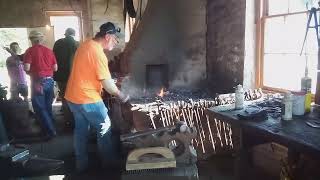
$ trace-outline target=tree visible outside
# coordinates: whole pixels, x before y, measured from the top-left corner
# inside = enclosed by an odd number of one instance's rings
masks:
[[[4,47],[9,47],[9,45],[13,42],[17,42],[19,45],[21,49],[21,53],[24,53],[25,51],[29,46],[28,36],[27,32],[27,28],[0,28],[0,84],[4,86],[7,86],[8,88],[7,90],[9,90],[10,82],[6,66],[6,60],[10,55],[7,51],[2,48]],[[10,96],[10,92],[8,91],[8,96]],[[29,77],[28,80],[29,82]]]
[[[25,51],[29,46],[27,30],[27,28],[0,28],[0,45],[2,46],[9,47],[10,43],[15,42],[16,42],[20,45],[21,49],[21,53],[24,53]],[[0,52],[0,67],[5,67],[5,63],[6,59],[11,55],[8,52],[1,47]]]

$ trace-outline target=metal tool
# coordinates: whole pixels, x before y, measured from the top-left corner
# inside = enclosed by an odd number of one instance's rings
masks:
[[[311,127],[316,128],[320,128],[320,122],[315,120],[309,120],[305,122],[307,123],[306,124],[310,126]]]
[[[130,147],[130,145],[133,150],[129,153],[127,160],[127,170],[141,169],[160,168],[164,168],[165,166],[170,167],[174,167],[174,160],[178,164],[184,164],[188,165],[193,164],[197,161],[197,155],[195,150],[191,144],[192,139],[196,138],[197,134],[195,127],[190,128],[186,126],[185,122],[177,122],[176,125],[140,132],[123,135],[120,138],[124,146]],[[149,156],[147,161],[143,161],[143,156],[147,155],[153,154],[154,158]],[[166,162],[164,163],[159,163],[156,165],[157,162]],[[150,165],[151,162],[152,166],[145,166],[148,164]],[[174,156],[169,155],[172,153]],[[153,158],[154,164],[152,161]]]
[[[308,32],[309,28],[313,28],[316,30],[316,34],[318,49],[318,59],[317,76],[317,82],[319,82],[320,76],[320,46],[319,29],[319,25],[320,27],[317,17],[317,13],[320,9],[318,8],[313,7],[307,12],[309,12],[308,19],[305,36],[304,39],[302,47],[300,54],[301,56],[304,47]],[[319,93],[316,93],[315,98],[315,103],[318,104],[320,103],[320,97]],[[311,23],[312,15],[314,19],[314,26],[310,26],[310,21]],[[319,92],[319,88],[317,85],[316,90],[316,92]],[[319,7],[320,5],[320,0],[318,3]]]
[[[128,156],[126,166],[126,170],[134,170],[149,169],[170,168],[175,168],[176,166],[176,162],[175,157],[173,153],[169,148],[161,147],[151,147],[149,148],[142,148],[136,149],[130,152]]]
[[[317,17],[317,11],[318,11],[320,10],[314,7],[312,7],[309,12],[307,25],[306,30],[306,31],[302,47],[300,54],[301,55],[304,48],[305,43],[307,36],[309,28],[315,28],[316,32],[317,41],[318,45],[318,47],[320,47],[319,30],[319,25],[318,25],[319,23]],[[310,23],[313,16],[314,20],[314,26],[310,26]]]

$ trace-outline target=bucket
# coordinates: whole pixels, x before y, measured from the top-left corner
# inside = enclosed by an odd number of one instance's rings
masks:
[[[292,92],[293,96],[293,100],[292,113],[294,115],[304,115],[305,113],[305,93],[301,91],[296,91],[298,92]]]

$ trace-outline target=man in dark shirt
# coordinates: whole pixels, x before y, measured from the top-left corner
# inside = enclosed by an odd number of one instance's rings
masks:
[[[79,44],[79,42],[75,41],[74,38],[75,34],[75,30],[71,28],[67,28],[65,32],[65,38],[60,39],[55,42],[53,49],[53,51],[56,57],[58,66],[59,67],[58,71],[54,73],[54,79],[57,83],[60,91],[59,95],[61,96],[59,97],[64,97],[67,82],[69,77],[70,71],[72,67],[72,63],[74,55]],[[64,105],[64,100],[63,103]]]
[[[73,119],[72,114],[64,98],[65,94],[66,87],[69,76],[72,66],[73,58],[77,48],[78,48],[79,44],[79,42],[75,41],[74,38],[75,34],[75,30],[71,28],[67,28],[65,32],[65,38],[62,38],[56,41],[53,48],[53,51],[56,57],[59,68],[57,72],[54,73],[54,79],[57,83],[59,90],[59,95],[62,99],[62,110],[66,121],[66,125],[68,126],[73,124],[71,119]]]

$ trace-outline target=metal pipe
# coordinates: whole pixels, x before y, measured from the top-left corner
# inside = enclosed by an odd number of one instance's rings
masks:
[[[216,127],[217,131],[217,135],[220,141],[220,144],[222,148],[223,146],[222,140],[221,136],[218,123],[217,121],[218,121],[215,117],[214,121],[215,120]]]
[[[171,131],[177,127],[173,126],[168,126],[166,127],[162,127],[157,129],[149,130],[141,132],[132,133],[123,135],[120,136],[120,140],[123,141],[135,138],[144,136],[153,134],[163,132]]]
[[[216,151],[215,147],[215,143],[213,137],[210,124],[208,115],[206,115],[207,122],[209,130],[209,134],[211,138],[211,141],[214,152]]]
[[[226,132],[225,123],[224,121],[223,123],[223,127],[225,139],[226,144],[228,147],[228,140]]]
[[[173,109],[172,111],[173,107],[172,109],[171,107],[169,111],[171,116],[172,122],[174,122]]]
[[[164,113],[167,126],[171,125],[169,123],[168,117],[165,109],[164,112]]]
[[[171,125],[171,119],[169,110],[166,110],[167,115],[168,119],[169,125]]]
[[[202,132],[199,132],[200,141],[202,146],[202,152],[205,153],[205,149],[203,140],[204,138]],[[196,113],[196,109],[193,109],[193,111],[195,114],[195,118],[197,126],[197,129],[202,130],[204,129],[200,129],[200,126],[198,121],[199,121],[198,117]]]
[[[222,124],[220,120],[218,122],[220,135],[222,147],[223,147],[222,133],[222,125],[220,124]]]
[[[229,132],[229,143],[232,148],[233,148],[233,144],[232,133],[232,129],[230,124],[228,124]]]
[[[199,109],[200,108],[196,108],[196,113],[198,114],[196,114],[198,117],[199,122],[201,130],[201,132],[203,135],[203,137],[205,137],[205,133],[203,129],[202,123],[200,118]]]
[[[187,123],[184,111],[183,107],[181,110],[181,112],[182,110],[183,120]],[[190,122],[189,124],[189,128],[191,126]]]
[[[162,110],[161,109],[160,114],[163,126],[164,128],[165,126],[165,122]]]
[[[154,115],[153,117],[153,113],[150,112],[149,115],[150,118],[154,129],[157,129],[153,119]]]

